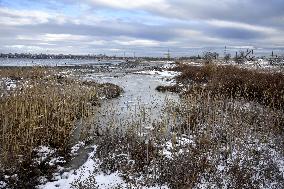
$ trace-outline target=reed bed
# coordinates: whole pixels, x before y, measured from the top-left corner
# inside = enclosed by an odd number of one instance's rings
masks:
[[[36,165],[34,158],[38,158],[35,151],[38,147],[43,146],[56,150],[57,156],[64,157],[66,161],[70,155],[70,150],[73,135],[87,136],[83,131],[88,131],[88,127],[87,118],[93,116],[94,105],[98,104],[97,86],[89,86],[85,85],[80,81],[66,77],[56,70],[49,68],[35,67],[37,68],[14,68],[4,69],[0,71],[2,77],[14,79],[18,79],[17,86],[12,90],[6,91],[1,95],[0,102],[0,167],[5,173],[0,172],[0,179],[5,174],[10,175],[17,174],[18,178],[12,181],[11,187],[19,188],[20,187],[34,187],[38,177],[47,172],[50,167],[41,165]],[[75,133],[78,127],[80,127],[80,133]]]
[[[284,184],[283,170],[284,154],[284,113],[282,107],[283,82],[281,74],[261,73],[234,67],[220,67],[210,64],[205,66],[188,67],[188,65],[181,65],[174,71],[182,71],[182,75],[176,78],[188,90],[181,94],[179,102],[166,101],[166,107],[163,111],[163,115],[155,120],[151,119],[149,112],[154,112],[141,105],[130,111],[128,120],[117,120],[112,117],[109,111],[119,112],[111,107],[100,114],[107,117],[107,125],[93,125],[96,148],[96,154],[95,158],[98,164],[93,175],[84,181],[73,183],[73,188],[101,188],[96,184],[95,175],[102,172],[106,174],[118,173],[127,183],[116,188],[138,188],[154,186],[158,187],[167,186],[174,189],[191,188],[281,188]],[[92,82],[78,83],[57,76],[52,79],[44,79],[42,83],[29,83],[28,87],[8,93],[1,102],[1,122],[5,127],[1,132],[7,138],[1,140],[6,152],[12,151],[15,157],[19,157],[22,153],[33,154],[29,152],[36,146],[41,145],[54,146],[65,151],[73,129],[75,120],[86,117],[91,114],[91,104],[98,98],[97,94],[103,91],[109,92],[113,90],[105,88],[111,84],[102,85],[100,90],[94,90],[99,86]],[[3,157],[9,157],[7,152]]]
[[[41,79],[47,76],[47,75],[51,75],[54,74],[60,70],[60,68],[56,68],[40,67],[2,67],[0,70],[0,74],[1,78],[5,78],[5,77],[9,78],[13,80],[34,79]]]
[[[283,168],[284,156],[284,145],[283,141],[284,131],[284,113],[282,107],[283,82],[281,74],[261,73],[249,70],[245,70],[235,67],[220,67],[210,64],[206,66],[190,67],[182,65],[174,70],[184,72],[176,79],[188,90],[180,95],[180,103],[168,103],[161,118],[154,121],[141,116],[141,120],[134,124],[124,125],[124,131],[117,127],[109,127],[100,131],[97,142],[97,153],[96,160],[101,163],[96,170],[109,174],[118,172],[130,188],[138,188],[154,186],[158,187],[167,186],[174,189],[189,188],[282,188],[284,184]],[[96,187],[95,174],[88,179],[89,183],[75,183],[73,188],[87,187],[91,185]],[[143,115],[143,107],[136,108]],[[115,126],[121,123],[113,123]]]
[[[97,157],[100,163],[96,170],[109,174],[118,172],[130,188],[148,187],[152,186],[161,187],[166,185],[170,188],[176,189],[187,188],[281,188],[284,183],[282,164],[284,157],[283,129],[284,123],[283,110],[274,110],[254,102],[249,103],[244,99],[228,98],[222,95],[216,96],[198,88],[192,93],[182,96],[180,103],[169,103],[164,113],[168,115],[154,122],[140,122],[126,126],[126,130],[109,128],[102,130],[96,141],[97,147]],[[74,188],[96,186],[95,176],[91,176],[88,183],[74,183]]]
[[[232,98],[240,97],[250,101],[255,101],[264,105],[268,106],[272,108],[283,109],[284,107],[284,74],[280,72],[269,72],[254,70],[245,69],[234,66],[220,66],[213,64],[209,64],[205,65],[195,66],[178,63],[176,67],[172,69],[175,71],[181,71],[182,74],[176,77],[177,81],[184,84],[188,86],[188,84],[201,85],[199,86],[206,84],[206,89],[217,95],[222,94]]]
[[[83,87],[76,83],[71,85],[57,86],[52,82],[49,82],[44,84],[34,84],[30,87],[24,88],[11,94],[1,98],[0,104],[1,114],[0,122],[1,124],[1,145],[4,159],[10,163],[11,159],[17,160],[17,156],[21,155],[30,156],[34,148],[40,145],[46,145],[61,149],[66,148],[75,125],[75,121],[78,119],[89,115],[91,107],[88,103],[91,98],[95,95],[95,89]]]

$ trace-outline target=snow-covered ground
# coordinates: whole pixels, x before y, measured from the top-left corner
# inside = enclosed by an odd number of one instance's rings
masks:
[[[177,83],[174,81],[176,80],[172,79],[180,74],[180,72],[171,71],[161,70],[163,71],[149,70],[147,71],[143,71],[135,72],[134,74],[148,75],[152,75],[152,76],[156,77],[162,81],[161,84],[165,86],[169,85],[173,85]]]
[[[149,70],[151,71],[146,71],[134,72],[137,74],[153,75],[158,75],[162,77],[165,77],[172,78],[180,74],[179,72],[169,71],[163,71]]]
[[[58,166],[58,170],[53,175],[52,181],[48,182],[43,177],[42,184],[37,187],[40,189],[63,189],[76,188],[75,186],[79,184],[84,184],[102,189],[109,189],[118,186],[122,188],[129,188],[129,183],[126,183],[119,172],[115,172],[110,174],[105,174],[100,168],[101,161],[96,156],[98,146],[94,145],[91,147],[92,151],[88,153],[88,158],[82,165],[74,169],[65,168]],[[259,149],[258,152],[267,151],[269,156],[278,167],[277,167],[284,177],[284,160],[282,155],[273,149],[269,149],[271,144],[264,146],[255,146],[261,144],[258,142],[254,142],[251,146],[247,145],[244,149],[247,150],[251,148]],[[154,78],[148,78],[149,80],[155,78],[168,82],[176,76],[180,74],[179,72],[150,70],[148,71],[143,71],[135,72],[135,74],[141,75],[146,75]],[[34,150],[38,153],[38,158],[34,160],[39,163],[46,160],[50,156],[55,153],[55,150],[41,145],[40,147]],[[196,144],[194,137],[190,135],[189,137],[177,137],[177,145],[182,146],[192,145],[194,148]],[[175,146],[174,146],[172,141],[166,141],[162,150],[163,155],[170,159],[172,158],[172,152]],[[242,162],[246,161],[246,157],[241,150],[233,147],[232,152],[233,156],[226,162],[235,161],[237,157],[241,157]],[[71,149],[71,155],[76,156],[80,148],[84,147],[85,143],[84,142],[80,142]],[[221,164],[217,164],[217,169],[221,175],[230,168],[228,164]],[[219,188],[216,186],[210,186],[210,182],[207,182],[206,177],[197,185],[201,188],[210,188],[208,187]],[[124,76],[128,87],[133,85],[133,88],[129,88],[132,90],[137,87],[137,82],[130,83],[133,78],[128,78]],[[56,157],[49,160],[49,165],[56,165],[56,163],[64,161],[61,157]],[[153,189],[167,189],[167,186],[147,187],[140,187],[138,188]],[[127,97],[128,101],[123,102],[130,104],[134,102],[133,97]],[[7,80],[6,83],[10,83],[9,87],[12,89],[15,84],[11,81]],[[145,78],[139,78],[138,76],[137,81],[141,81],[141,83],[145,82]],[[0,181],[0,188],[5,188],[5,183]],[[222,178],[225,183],[228,179],[224,173]],[[144,88],[139,95],[143,94],[142,92],[151,87],[150,85]],[[177,153],[182,156],[184,151],[180,149]],[[114,80],[113,76],[108,78],[104,77],[105,81],[107,79]],[[121,82],[123,78],[118,78],[116,82]],[[192,62],[188,64],[200,65],[200,64]],[[246,64],[251,67],[256,66],[253,64]],[[251,107],[246,106],[243,111]],[[151,100],[144,100],[149,103]],[[273,182],[270,187],[273,188]],[[170,68],[173,65],[169,65]],[[134,96],[138,94],[133,94]],[[257,171],[262,171],[258,169]]]
[[[129,184],[124,181],[118,172],[113,173],[108,175],[100,171],[99,165],[101,164],[100,160],[95,157],[96,153],[97,146],[93,145],[92,147],[93,151],[89,153],[86,161],[79,168],[71,170],[66,171],[62,174],[62,170],[60,167],[58,172],[54,174],[54,181],[43,184],[39,186],[39,189],[53,189],[61,188],[63,189],[72,188],[72,185],[88,183],[90,186],[90,182],[95,184],[98,188],[103,189],[109,189],[119,185],[122,188],[128,188]],[[135,74],[128,77],[124,75],[122,78],[118,78],[105,75],[102,75],[103,79],[102,82],[108,82],[115,83],[116,79],[120,83],[125,80],[122,85],[124,88],[125,92],[120,99],[115,99],[112,101],[124,101],[123,104],[125,107],[125,103],[130,103],[128,96],[134,97],[130,99],[132,104],[134,103],[143,103],[142,99],[137,97],[143,93],[137,91],[143,90],[146,93],[143,95],[143,99],[146,98],[145,95],[153,95],[149,90],[153,91],[156,94],[165,95],[161,93],[157,93],[154,89],[157,84],[164,84],[169,83],[172,78],[179,74],[178,72],[166,71],[158,71],[150,70],[148,71],[135,72]],[[78,150],[84,146],[84,143],[80,142],[74,146],[71,151],[73,155],[77,154]],[[141,187],[139,188],[152,189],[167,189],[167,186],[157,187]],[[111,106],[107,105],[105,112],[110,112],[107,110],[111,107],[121,105],[118,103],[111,102],[115,104]],[[137,89],[137,82],[144,78],[144,84],[140,83],[141,85]],[[116,111],[115,115],[122,114]],[[122,108],[117,107],[116,110],[120,110]],[[157,107],[152,111],[158,111]],[[88,75],[88,79],[95,79],[90,77]],[[148,103],[153,100],[146,100]],[[109,116],[101,116],[104,118]],[[93,76],[98,78],[98,75]],[[140,99],[138,102],[136,98]],[[128,108],[126,112],[130,111]],[[154,84],[152,80],[155,80]],[[103,109],[104,105],[103,103],[102,108]],[[136,188],[133,185],[132,188]],[[133,82],[133,88],[131,84],[132,84]],[[109,102],[104,102],[107,104]],[[150,103],[155,105],[155,103]],[[119,117],[121,120],[121,115]],[[155,85],[154,87],[151,85]],[[163,101],[160,103],[164,103]]]
[[[283,71],[284,63],[277,65],[271,65],[267,60],[261,59],[259,59],[255,61],[247,61],[243,64],[237,64],[237,63],[233,61],[229,61],[226,63],[222,61],[215,61],[214,63],[218,65],[230,65],[237,66],[241,68],[250,69],[255,69],[267,71],[277,71],[275,72]],[[204,65],[203,63],[199,62],[192,62],[194,61],[189,62],[185,61],[186,62],[181,62],[184,64],[194,66],[200,66]]]
[[[96,146],[93,146],[94,150],[89,155],[88,159],[79,169],[75,170],[70,170],[69,172],[65,172],[61,174],[59,173],[54,173],[54,180],[56,181],[46,183],[42,185],[41,185],[37,188],[44,189],[52,189],[52,188],[56,189],[60,188],[64,189],[68,189],[71,188],[71,184],[78,180],[78,181],[82,181],[89,177],[94,171],[96,166],[95,162],[93,159],[95,154]]]
[[[16,88],[17,85],[16,84],[17,82],[16,81],[9,78],[0,78],[0,87],[6,90],[8,90],[8,91],[13,89]]]
[[[128,188],[129,184],[125,182],[118,172],[113,173],[109,174],[106,174],[99,170],[100,160],[95,157],[97,146],[92,146],[93,151],[89,153],[87,161],[81,166],[77,169],[66,172],[61,173],[54,173],[54,181],[43,184],[37,187],[40,189],[64,189],[77,188],[78,184],[86,184],[86,186],[94,186],[100,189],[109,189],[120,186],[122,188]],[[165,186],[159,187],[141,187],[147,189],[169,189]],[[136,188],[141,188],[140,186]]]

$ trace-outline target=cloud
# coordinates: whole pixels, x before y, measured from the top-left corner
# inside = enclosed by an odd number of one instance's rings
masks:
[[[5,8],[0,7],[0,16],[1,14],[0,20],[0,24],[3,25],[30,25],[34,24],[47,23],[48,21],[51,17],[48,13],[40,11],[34,11],[36,10],[31,11],[25,10],[16,10]]]
[[[27,35],[19,35],[15,38],[19,40],[34,41],[53,42],[71,41],[85,41],[90,39],[90,37],[88,36],[81,35],[63,34],[52,34],[49,33],[45,34],[33,36]]]
[[[214,50],[224,46],[248,46],[263,47],[283,46],[284,42],[283,34],[284,28],[283,20],[284,16],[284,0],[210,0],[206,1],[194,0],[139,0],[135,1],[125,0],[84,0],[80,1],[70,0],[49,1],[17,0],[12,1],[2,0],[0,4],[0,22],[1,26],[0,35],[0,50],[4,51],[32,49],[42,52],[49,51],[61,53],[63,52],[82,53],[107,52],[114,53],[130,49],[144,55],[151,54],[162,55],[169,48],[174,53],[185,54],[203,47],[209,47]]]
[[[263,0],[209,0],[205,1],[195,0],[140,0],[135,1],[127,0],[110,0],[106,1],[102,0],[85,0],[85,2],[93,6],[94,9],[103,7],[108,8],[125,9],[129,10],[133,9],[142,10],[150,13],[154,15],[159,15],[173,18],[188,19],[186,18],[213,19],[222,19],[226,18],[229,20],[246,20],[255,21],[261,18],[267,18],[276,17],[283,14],[284,1],[280,0],[269,0],[271,1]]]
[[[19,52],[23,50],[26,50],[24,51],[35,53],[39,51],[44,50],[44,49],[38,46],[24,45],[7,45],[4,47],[11,49],[16,50],[14,51],[19,51]]]
[[[240,22],[233,22],[221,20],[210,20],[206,22],[213,26],[214,26],[222,28],[229,28],[241,30],[245,30],[250,31],[264,33],[269,34],[273,34],[277,33],[277,30],[273,28],[264,26],[253,25]]]
[[[116,40],[114,42],[119,45],[128,46],[140,46],[144,47],[151,46],[151,47],[155,46],[159,46],[161,44],[157,41],[151,40],[139,39],[135,39],[133,40],[126,40],[122,41]]]
[[[62,24],[66,22],[67,17],[62,14],[51,12],[42,11],[36,10],[30,10],[26,9],[22,10],[18,10],[4,7],[0,7],[0,24],[4,26],[13,26],[30,25],[34,25],[47,23],[52,22],[52,21],[57,23]]]
[[[100,6],[104,6],[119,9],[143,9],[152,8],[157,5],[163,6],[164,7],[166,3],[166,1],[164,0],[134,0],[136,1],[130,0],[107,0],[109,1],[101,0],[89,0],[89,2],[95,6],[99,5]]]

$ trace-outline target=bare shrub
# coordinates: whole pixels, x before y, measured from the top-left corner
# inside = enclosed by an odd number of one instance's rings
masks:
[[[218,59],[219,55],[218,53],[214,52],[206,52],[202,53],[205,55],[203,55],[204,63],[209,64],[209,63],[213,63],[213,59],[214,60]]]

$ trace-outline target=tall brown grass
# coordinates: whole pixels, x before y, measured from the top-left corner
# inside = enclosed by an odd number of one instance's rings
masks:
[[[174,71],[182,71],[182,75],[177,77],[178,81],[183,83],[189,90],[181,95],[180,103],[176,104],[169,103],[163,118],[156,123],[142,123],[127,126],[126,131],[116,130],[106,130],[99,136],[97,157],[101,162],[99,169],[108,174],[118,171],[130,187],[157,186],[166,185],[173,189],[210,187],[217,188],[271,188],[269,187],[281,188],[284,183],[283,173],[279,161],[283,160],[284,155],[283,150],[284,144],[282,139],[284,134],[284,114],[281,103],[274,98],[283,93],[283,75],[259,72],[232,67],[221,67],[209,64],[205,66],[195,66],[181,65]],[[140,132],[144,126],[154,128],[149,132]],[[269,101],[264,101],[265,93],[267,96]],[[275,90],[276,94],[271,91]]]
[[[9,78],[13,80],[32,79],[41,79],[47,76],[47,75],[51,75],[54,74],[60,70],[60,68],[56,68],[40,67],[2,67],[0,70],[0,74],[1,78]]]
[[[4,180],[8,185],[9,188],[33,188],[39,184],[39,177],[52,178],[52,174],[56,169],[58,165],[49,164],[49,160],[59,157],[68,162],[72,145],[79,140],[89,140],[90,132],[95,114],[96,105],[100,104],[99,98],[113,98],[119,96],[122,91],[121,87],[111,84],[99,84],[95,82],[84,82],[72,75],[66,76],[65,74],[71,70],[66,68],[32,67],[24,68],[0,68],[0,80],[14,81],[17,86],[9,89],[4,85],[0,90],[0,180]],[[38,162],[38,155],[37,149],[43,146],[51,148],[55,153],[47,157],[43,158],[42,162]],[[59,164],[64,167],[64,162]],[[17,175],[15,178],[10,175]],[[5,174],[12,177],[4,176]]]
[[[214,94],[222,94],[233,98],[237,97],[241,97],[251,101],[255,101],[273,108],[284,109],[284,74],[277,72],[273,73],[269,72],[245,69],[234,66],[219,66],[212,64],[203,65],[199,66],[194,66],[183,64],[178,64],[177,68],[173,68],[173,70],[182,72],[181,75],[177,76],[177,81],[186,84],[190,83],[201,84],[207,84],[206,89],[210,90]]]
[[[74,84],[65,86],[57,86],[51,82],[44,84],[35,84],[31,87],[28,87],[7,96],[1,98],[0,104],[1,112],[0,116],[1,132],[1,144],[3,155],[6,161],[17,160],[17,155],[21,155],[29,156],[34,148],[40,145],[50,145],[53,147],[62,149],[66,148],[71,132],[74,128],[75,121],[81,117],[88,116],[90,109],[88,102],[93,95],[95,95],[95,91],[96,90],[82,87],[78,84]]]
[[[49,146],[57,149],[62,152],[67,152],[69,147],[71,135],[76,126],[76,120],[90,116],[92,112],[92,108],[91,101],[97,100],[96,87],[83,85],[78,81],[57,76],[58,72],[44,68],[14,68],[1,70],[1,77],[7,77],[12,78],[17,77],[21,82],[14,90],[3,93],[0,99],[0,143],[1,165],[5,167],[14,168],[24,159],[31,158],[34,149],[41,145]]]
[[[168,116],[156,123],[148,122],[146,126],[154,126],[150,132],[141,134],[141,125],[128,125],[126,131],[116,130],[106,130],[102,132],[97,143],[97,157],[101,162],[99,169],[108,174],[118,172],[131,187],[154,186],[161,186],[166,185],[173,189],[188,188],[198,188],[202,185],[209,186],[216,186],[216,188],[268,188],[272,182],[276,188],[284,184],[280,166],[277,162],[279,157],[283,159],[283,143],[279,141],[283,136],[283,110],[274,110],[254,102],[249,103],[244,99],[229,98],[222,95],[211,95],[208,90],[195,87],[191,93],[183,95],[179,104],[171,104],[167,109]],[[272,152],[279,153],[275,156]],[[168,119],[174,121],[169,123]]]

